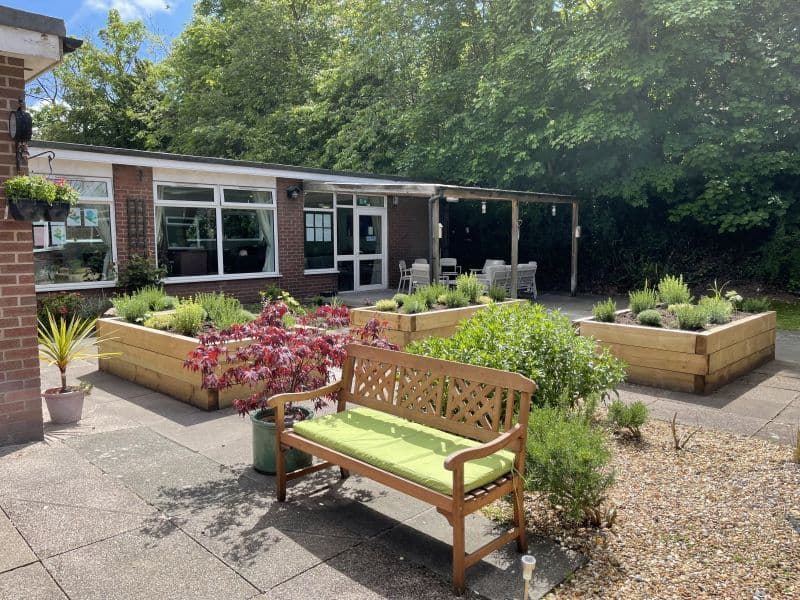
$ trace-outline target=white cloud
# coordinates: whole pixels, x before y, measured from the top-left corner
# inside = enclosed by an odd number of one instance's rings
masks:
[[[81,8],[83,10],[107,12],[111,9],[117,10],[123,20],[141,19],[145,16],[161,12],[168,13],[172,11],[172,4],[167,0],[86,0]]]

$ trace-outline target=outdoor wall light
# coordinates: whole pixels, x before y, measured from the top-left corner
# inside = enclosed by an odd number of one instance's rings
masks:
[[[579,224],[575,229],[575,238],[577,239],[581,237],[581,227]]]
[[[556,206],[554,203],[551,208],[551,213],[554,218],[556,215]]]
[[[482,201],[481,204],[481,212],[482,214],[486,214],[487,210],[487,203],[484,201]]]
[[[399,200],[398,196],[393,196],[392,203],[393,206],[396,207],[399,205]]]
[[[286,192],[288,199],[297,199],[300,195],[303,190],[302,186],[294,184],[287,187]]]

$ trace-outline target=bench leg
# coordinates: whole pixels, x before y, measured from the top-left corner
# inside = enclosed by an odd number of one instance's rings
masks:
[[[343,480],[348,479],[350,475],[350,471],[344,468],[340,467],[340,478]]]
[[[276,442],[276,472],[277,498],[278,502],[285,502],[286,498],[287,479],[285,465],[285,451],[279,441]]]
[[[460,595],[465,592],[465,535],[464,514],[454,514],[452,517],[453,539],[452,578],[452,583],[455,593]]]
[[[515,524],[518,533],[517,538],[517,545],[518,551],[524,553],[528,551],[527,535],[525,523],[524,503],[523,482],[522,478],[518,476],[514,476],[514,492],[513,497],[514,519]]]

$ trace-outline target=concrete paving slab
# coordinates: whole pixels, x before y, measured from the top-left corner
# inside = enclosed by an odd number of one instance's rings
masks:
[[[772,422],[765,425],[764,428],[755,433],[753,437],[766,440],[790,445],[795,443],[795,440],[798,434],[798,423],[786,423]],[[787,449],[787,458],[789,455],[789,449]]]
[[[67,600],[67,598],[42,565],[39,562],[0,574],[0,600]]]
[[[791,425],[800,426],[800,397],[795,400],[774,418],[774,422],[787,424]]]
[[[776,333],[776,358],[780,360],[800,364],[800,332],[794,331],[786,331],[778,330]]]
[[[24,538],[39,557],[47,557],[62,553],[112,536],[137,527],[151,519],[159,518],[155,510],[149,507],[149,514],[102,510],[95,508],[75,507],[45,503],[5,499],[3,503],[3,508]]]
[[[198,452],[218,447],[222,444],[244,438],[250,440],[252,436],[250,421],[242,419],[238,414],[218,414],[215,419],[186,425],[165,419],[152,423],[149,428],[186,447]]]
[[[12,522],[0,511],[0,547],[2,550],[0,553],[0,573],[26,565],[37,561],[37,558]]]
[[[376,540],[404,559],[422,565],[449,580],[452,568],[452,530],[447,520],[433,508],[380,535]],[[521,597],[520,555],[516,550],[515,544],[511,543],[486,557],[467,571],[467,588],[491,600],[503,600]],[[536,537],[530,539],[529,550],[537,559],[532,598],[539,598],[561,582],[584,563],[583,557],[578,553],[564,549],[552,541]],[[466,547],[469,553],[496,537],[503,530],[480,514],[474,513],[465,518]]]
[[[744,416],[769,420],[773,418],[791,403],[798,395],[797,391],[768,387],[760,387],[756,389],[749,386],[736,383],[731,383],[710,395],[698,397],[696,405],[716,408],[722,411]]]
[[[746,436],[750,436],[762,428],[769,421],[765,419],[755,418],[722,411],[716,409],[690,405],[686,403],[663,399],[649,405],[650,415],[653,418],[670,421],[675,413],[677,413],[677,422],[684,425],[726,431]]]
[[[349,550],[281,585],[260,596],[258,600],[380,600],[387,598],[414,600],[444,600],[460,598],[452,593],[449,583],[426,569],[404,561],[380,544],[364,543]],[[463,598],[475,598],[474,593],[468,592]]]
[[[198,451],[202,455],[221,464],[234,468],[242,469],[247,467],[252,464],[252,434],[248,430],[246,433]]]
[[[208,552],[188,536],[170,524],[156,529],[131,531],[45,560],[46,566],[71,599],[98,600],[158,599],[165,598],[201,600],[232,600],[250,598],[259,592],[239,575]]]

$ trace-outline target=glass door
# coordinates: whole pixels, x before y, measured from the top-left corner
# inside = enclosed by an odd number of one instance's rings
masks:
[[[380,209],[356,207],[357,224],[357,265],[356,274],[358,278],[357,289],[364,290],[385,288],[384,264],[385,230],[384,225],[385,211]]]
[[[385,254],[386,250],[386,213],[382,197],[359,198],[354,206],[350,196],[346,196],[347,201],[337,195],[336,218],[336,264],[338,272],[338,291],[356,291],[385,288],[387,279]]]

